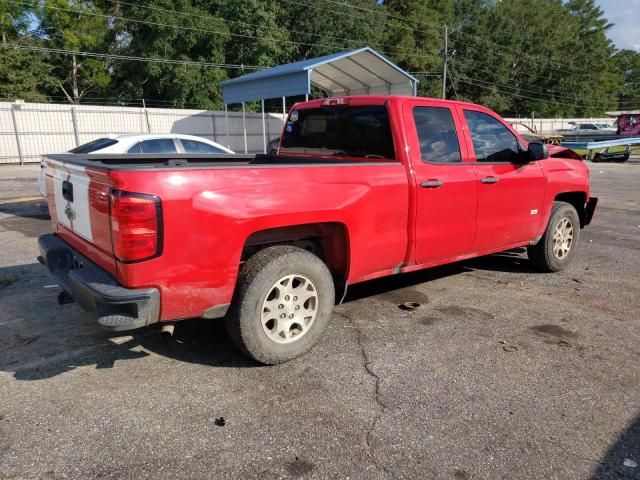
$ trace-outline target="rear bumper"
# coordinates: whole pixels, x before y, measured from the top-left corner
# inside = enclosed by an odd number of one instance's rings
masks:
[[[46,266],[67,294],[85,310],[93,315],[104,328],[113,331],[129,330],[146,326],[159,320],[160,298],[159,292],[156,288],[136,289],[128,289],[119,285],[113,276],[78,252],[54,234],[39,236],[38,242],[41,255],[38,260]]]
[[[596,207],[598,202],[598,198],[596,197],[589,197],[589,200],[586,205],[585,225],[589,225],[591,222],[595,212]]]

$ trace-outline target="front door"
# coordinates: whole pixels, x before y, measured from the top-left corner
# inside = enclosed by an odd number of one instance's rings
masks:
[[[419,264],[445,259],[451,259],[468,253],[472,246],[476,226],[477,184],[473,164],[469,160],[466,147],[459,139],[460,123],[455,112],[450,109],[449,104],[435,100],[418,100],[404,104],[404,115],[415,186],[415,261]]]
[[[461,116],[466,122],[465,132],[469,150],[473,151],[478,188],[477,230],[472,250],[479,252],[529,241],[535,237],[541,226],[541,215],[545,192],[546,182],[540,161],[526,162],[521,143],[513,132],[497,118],[487,112],[463,107]]]

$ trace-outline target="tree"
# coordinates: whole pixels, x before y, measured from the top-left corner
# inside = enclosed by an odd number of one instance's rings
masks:
[[[389,48],[394,52],[393,59],[403,68],[411,72],[415,72],[421,81],[419,85],[419,94],[429,96],[439,96],[442,89],[442,80],[433,82],[432,72],[442,71],[442,57],[444,45],[443,37],[444,33],[443,26],[452,24],[454,17],[454,4],[452,0],[440,1],[414,0],[386,0],[384,4],[389,15],[387,20],[385,32],[385,43],[394,46]]]
[[[25,99],[33,101],[45,101],[52,91],[53,79],[50,65],[45,62],[40,54],[23,49],[23,48],[37,45],[34,39],[30,37],[28,28],[31,11],[26,5],[6,2],[1,2],[0,10],[0,98],[12,100],[19,99]]]
[[[113,3],[110,13],[114,18],[109,37],[109,49],[112,53],[158,59],[154,62],[116,61],[111,69],[114,84],[111,93],[119,98],[154,99],[164,106],[184,107],[194,105],[204,108],[218,108],[222,107],[219,83],[228,77],[224,69],[216,66],[184,65],[170,64],[172,60],[220,64],[225,63],[225,47],[229,41],[229,30],[224,19],[212,16],[207,7],[210,2],[154,0],[139,5]]]
[[[78,2],[67,0],[44,0],[41,9],[37,10],[39,25],[37,31],[39,37],[48,47],[73,52],[83,51],[98,52],[104,47],[108,27],[107,17],[92,1]],[[88,57],[82,57],[75,53],[67,54],[51,54],[50,61],[60,89],[69,102],[77,104],[88,93],[104,90],[111,81],[107,64],[104,60]]]
[[[622,87],[618,95],[619,99],[618,108],[621,110],[634,110],[640,108],[640,53],[632,50],[621,50],[615,54],[614,59],[616,66],[616,70],[622,74],[624,79]]]
[[[595,0],[570,0],[565,3],[565,9],[570,16],[573,38],[565,45],[571,53],[571,58],[566,61],[579,74],[579,80],[575,84],[576,95],[580,97],[586,106],[576,109],[578,114],[585,115],[597,114],[616,106],[616,94],[620,90],[622,79],[621,73],[616,71],[616,66],[613,56],[615,50],[612,42],[607,38],[606,33],[613,26],[604,16],[602,9],[595,4]]]

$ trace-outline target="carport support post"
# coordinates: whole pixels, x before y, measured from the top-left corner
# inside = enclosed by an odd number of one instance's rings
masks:
[[[11,105],[11,113],[15,136],[20,166],[24,164],[24,160],[22,152],[21,144],[17,124],[15,112],[16,105]]]
[[[144,98],[142,98],[143,111],[144,113],[146,124],[147,129],[147,133],[151,133],[150,124],[148,113],[148,111],[146,107],[146,103]]]
[[[286,100],[284,96],[282,98],[282,107],[283,119],[283,123],[285,122],[286,118]]]
[[[79,141],[78,126],[76,108],[71,106],[72,122],[76,146],[80,145]]]
[[[266,134],[265,113],[265,104],[264,99],[261,100],[262,114],[262,120],[263,138],[263,142],[264,152],[266,155],[267,151],[267,138]]]
[[[230,148],[229,137],[229,133],[228,114],[228,107],[226,103],[224,104],[225,112],[225,122],[226,140],[227,148]]]
[[[244,153],[247,154],[248,152],[247,140],[246,123],[246,115],[245,102],[242,102],[242,109],[243,127],[244,147]]]

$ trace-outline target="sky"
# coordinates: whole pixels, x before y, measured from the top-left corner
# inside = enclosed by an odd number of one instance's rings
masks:
[[[615,24],[613,28],[609,31],[609,36],[618,49],[632,49],[640,51],[640,0],[597,0],[598,5],[604,10],[605,16],[610,22]]]

